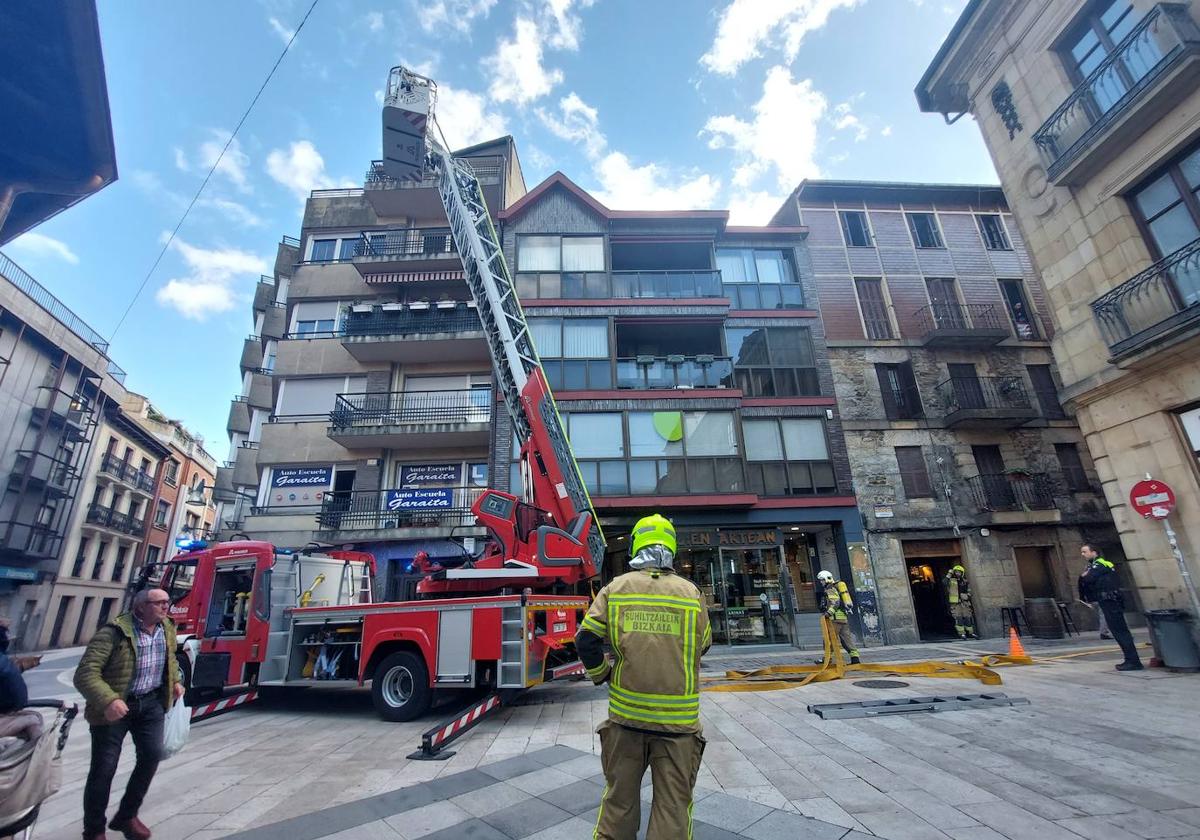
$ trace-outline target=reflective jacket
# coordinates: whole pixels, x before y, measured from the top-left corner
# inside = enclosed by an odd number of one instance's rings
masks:
[[[967,604],[971,603],[971,595],[969,589],[969,585],[965,576],[960,578],[952,574],[947,574],[943,580],[943,584],[945,588],[947,600],[950,605]]]
[[[1099,601],[1114,601],[1123,602],[1123,597],[1120,578],[1116,571],[1115,564],[1102,557],[1095,557],[1080,577],[1078,581],[1078,587],[1081,600],[1087,603],[1095,603]]]
[[[843,581],[835,581],[823,585],[819,594],[819,608],[829,620],[842,621],[848,621],[846,609],[854,607],[846,585]]]
[[[609,715],[612,722],[638,729],[668,732],[699,732],[699,658],[711,647],[711,629],[700,592],[694,584],[668,570],[646,569],[621,575],[598,592],[577,633],[577,648],[588,674],[596,684],[609,681]],[[615,656],[611,666],[603,652],[603,642],[607,640]]]

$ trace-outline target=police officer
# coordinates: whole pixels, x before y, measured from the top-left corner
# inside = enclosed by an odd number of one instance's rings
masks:
[[[831,572],[822,569],[816,577],[820,585],[819,607],[826,619],[834,625],[839,642],[850,658],[850,664],[860,664],[859,652],[848,623],[848,613],[853,609],[853,601],[845,583],[837,580]]]
[[[960,639],[972,638],[977,639],[972,600],[964,566],[957,564],[952,567],[943,580],[949,611],[954,621],[956,631]]]
[[[576,636],[577,651],[594,684],[609,683],[609,719],[599,726],[602,765],[606,783],[594,836],[598,840],[634,840],[639,829],[641,781],[648,765],[652,770],[653,800],[646,840],[678,840],[691,837],[691,801],[704,747],[699,716],[699,662],[712,643],[706,609],[697,586],[672,571],[677,538],[672,524],[658,513],[640,520],[633,529],[630,567],[634,570],[613,580],[597,594]],[[615,659],[610,664],[602,648],[607,640]]]
[[[1080,599],[1087,603],[1097,603],[1106,622],[1108,630],[1124,652],[1124,661],[1115,666],[1118,671],[1142,670],[1143,666],[1124,615],[1124,601],[1119,577],[1112,562],[1105,559],[1087,543],[1081,546],[1081,555],[1089,564],[1078,580]]]

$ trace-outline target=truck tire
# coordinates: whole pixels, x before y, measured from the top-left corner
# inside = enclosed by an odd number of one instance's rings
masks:
[[[431,706],[433,692],[429,684],[428,671],[421,657],[409,651],[398,651],[385,657],[376,668],[372,678],[372,696],[375,708],[382,719],[392,722],[403,722],[412,720],[426,713]]]

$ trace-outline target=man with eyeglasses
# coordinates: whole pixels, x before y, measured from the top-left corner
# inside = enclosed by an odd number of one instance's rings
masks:
[[[170,603],[168,593],[160,589],[141,590],[134,596],[132,608],[99,629],[87,647],[75,672],[74,685],[86,699],[85,717],[90,726],[92,744],[91,763],[84,791],[84,813],[83,836],[86,840],[106,840],[105,821],[111,787],[126,734],[132,735],[137,759],[120,804],[108,827],[121,833],[127,840],[149,840],[152,832],[137,816],[161,758],[165,712],[184,694],[175,658],[176,634],[174,622],[166,616]]]

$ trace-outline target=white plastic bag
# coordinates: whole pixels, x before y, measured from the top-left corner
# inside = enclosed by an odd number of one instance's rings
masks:
[[[181,750],[187,744],[190,728],[191,709],[181,699],[176,701],[170,710],[166,713],[164,721],[164,739],[162,759],[170,758]]]

